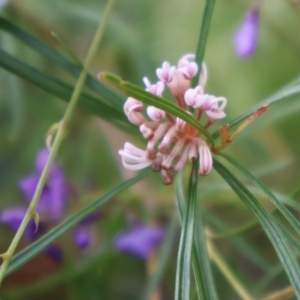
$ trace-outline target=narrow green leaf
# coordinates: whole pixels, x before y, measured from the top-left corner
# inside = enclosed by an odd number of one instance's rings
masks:
[[[259,202],[250,192],[229,170],[218,161],[214,158],[214,167],[217,171],[231,187],[240,198],[248,207],[256,217],[259,221],[274,247],[280,260],[283,265],[291,283],[294,289],[296,295],[300,300],[300,271],[298,263],[286,240],[285,236],[280,228],[274,219],[267,211]]]
[[[152,105],[180,118],[204,134],[212,144],[214,142],[211,136],[207,130],[195,119],[188,113],[179,107],[172,103],[162,98],[150,93],[135,85],[129,82],[124,81],[119,77],[113,74],[107,73],[101,73],[99,76],[101,80],[109,83],[123,90],[130,96],[139,100],[149,105]]]
[[[206,300],[207,299],[218,299],[215,287],[210,264],[210,260],[207,251],[206,247],[205,234],[203,229],[202,220],[202,215],[199,213],[197,213],[197,221],[195,225],[194,241],[192,249],[192,263],[195,280],[197,288],[198,298]],[[185,206],[185,201],[182,184],[181,171],[176,177],[176,200],[179,216],[182,222],[184,216]]]
[[[73,227],[90,214],[102,206],[118,194],[144,178],[150,173],[150,169],[147,169],[136,176],[122,183],[107,193],[99,199],[89,205],[70,217],[68,219],[57,226],[38,240],[19,253],[13,257],[9,266],[5,274],[6,276],[16,270],[44,249],[54,241],[60,236]]]
[[[286,219],[293,227],[300,236],[300,224],[298,221],[286,207],[282,204],[266,186],[261,182],[257,179],[237,162],[229,156],[225,154],[221,154],[222,158],[223,157],[241,172],[247,177],[258,187],[269,197],[272,202],[282,214]]]
[[[292,87],[289,85],[273,95],[248,110],[230,122],[229,123],[230,127],[232,128],[246,119],[256,111],[257,109],[266,104],[272,105],[287,98],[300,93],[300,84],[295,85],[297,86],[292,86]],[[213,134],[212,133],[212,138],[215,139],[219,136],[219,131],[218,131]],[[298,79],[297,81],[294,82],[298,82]]]
[[[42,89],[68,102],[73,91],[73,87],[61,81],[40,72],[34,68],[16,59],[1,49],[0,50],[0,66],[37,86]],[[108,105],[97,98],[89,95],[83,92],[79,101],[79,106],[91,113],[95,114],[104,119],[112,123],[114,122],[114,120],[120,121],[128,124],[128,121],[123,113]],[[125,123],[124,125],[119,127],[124,128]]]
[[[191,257],[193,240],[195,219],[196,212],[197,194],[198,170],[198,163],[199,163],[198,159],[193,161],[192,168],[189,181],[187,202],[183,220],[182,225],[182,229],[178,253],[177,262],[176,278],[175,295],[176,300],[190,300],[190,275]]]
[[[199,68],[198,74],[194,77],[192,82],[192,86],[196,86],[199,80],[203,60],[204,56],[207,39],[208,35],[209,27],[212,16],[215,0],[206,0],[206,3],[205,8],[203,14],[201,28],[197,46],[195,62],[198,64]]]
[[[0,18],[0,29],[1,29],[12,35],[37,52],[41,55],[48,59],[52,62],[58,65],[64,69],[76,78],[78,77],[82,69],[82,67],[71,62],[62,55],[56,50],[44,42],[38,39],[19,28],[14,25],[8,21],[1,17]],[[85,84],[94,91],[103,97],[108,102],[114,104],[122,112],[123,100],[119,96],[104,85],[100,82],[94,77],[88,74]]]
[[[162,278],[168,262],[171,258],[174,245],[174,241],[177,229],[178,229],[178,221],[176,213],[175,213],[168,227],[166,237],[161,247],[158,257],[156,270],[151,274],[145,287],[142,294],[141,299],[146,300],[150,299],[151,296],[159,284]]]

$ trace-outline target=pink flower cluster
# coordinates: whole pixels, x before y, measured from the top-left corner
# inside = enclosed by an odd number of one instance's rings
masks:
[[[149,142],[145,151],[138,148],[129,143],[125,143],[124,148],[118,152],[122,158],[123,165],[126,169],[133,170],[139,170],[151,165],[153,170],[157,172],[161,171],[164,184],[172,184],[174,175],[185,165],[188,160],[196,159],[199,154],[199,174],[206,175],[211,171],[212,165],[212,156],[210,148],[205,141],[200,138],[201,132],[177,117],[153,106],[149,106],[145,109],[144,104],[139,100],[129,97],[124,105],[124,111],[130,122],[138,126],[145,139]],[[204,89],[207,81],[207,70],[205,64],[203,64],[198,86],[194,88],[190,87],[192,78],[198,73],[198,66],[193,60],[195,55],[189,54],[182,57],[179,61],[177,67],[171,65],[167,62],[163,62],[162,67],[155,70],[159,81],[153,85],[146,76],[143,80],[147,91],[161,97],[166,84],[181,108],[194,116],[197,122],[206,117],[205,129],[211,125],[218,119],[225,117],[224,109],[228,101],[223,97],[218,97],[204,93]],[[189,112],[188,107],[194,107],[193,113]]]

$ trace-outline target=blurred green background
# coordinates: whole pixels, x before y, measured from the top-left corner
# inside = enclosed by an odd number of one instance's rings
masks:
[[[65,252],[65,260],[58,264],[41,254],[5,280],[0,293],[0,299],[127,299],[138,299],[147,281],[147,262],[117,253],[112,247],[111,242],[115,235],[128,227],[128,220],[133,215],[147,222],[155,222],[167,227],[175,206],[173,187],[161,186],[159,175],[152,174],[150,178],[136,185],[106,206],[101,212],[104,216],[94,227],[94,243],[83,252],[75,249],[68,235],[58,240]],[[211,132],[269,96],[299,76],[300,70],[300,3],[290,0],[262,1],[258,49],[250,58],[242,60],[235,55],[231,39],[252,1],[216,0],[205,56],[209,74],[207,92],[218,95],[228,98],[227,118],[215,125]],[[110,71],[141,86],[144,75],[155,81],[155,70],[165,59],[174,65],[183,54],[195,51],[198,38],[204,1],[188,0],[119,0],[116,4],[99,51],[90,71],[94,75],[101,71]],[[1,68],[0,113],[1,138],[0,151],[0,209],[23,202],[23,196],[17,187],[18,181],[32,171],[35,154],[44,145],[46,133],[52,124],[59,121],[66,107],[65,102]],[[81,109],[77,109],[59,153],[59,159],[72,191],[68,214],[78,210],[101,195],[123,179],[134,174],[123,169],[117,152],[127,140],[135,143],[138,139],[87,113]],[[272,107],[258,120],[243,132],[226,151],[256,175],[272,190],[279,194],[290,194],[300,185],[299,174],[300,163],[299,154],[300,103],[299,96],[294,96]],[[63,47],[50,33],[54,32],[83,62],[107,1],[85,0],[11,0],[0,14],[17,26],[46,42],[69,58]],[[267,276],[278,264],[278,259],[262,230],[258,228],[235,239],[222,239],[215,244],[239,278],[254,295],[261,295],[288,285],[287,277],[281,272],[268,282]],[[215,171],[207,177],[200,179],[199,188],[200,200],[204,203],[208,224],[217,231],[238,227],[254,219],[248,210],[223,181]],[[74,85],[74,78],[5,32],[0,31],[1,48],[44,73],[61,79]],[[179,231],[159,290],[161,294],[158,299],[173,299],[177,248]],[[223,296],[219,299],[240,299],[217,269],[214,268],[218,292]],[[5,252],[13,235],[7,227],[0,225],[0,252]],[[272,205],[257,192],[259,199],[271,209]],[[266,262],[265,270],[258,262],[260,258]]]

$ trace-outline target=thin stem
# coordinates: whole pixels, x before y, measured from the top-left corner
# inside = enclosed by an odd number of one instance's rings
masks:
[[[211,239],[218,239],[225,238],[231,236],[240,234],[256,228],[260,226],[260,223],[256,220],[255,220],[235,229],[230,230],[226,232],[220,233],[211,233],[207,236]],[[295,199],[298,195],[300,192],[300,187],[292,193],[291,194],[289,197],[292,199]],[[274,210],[270,212],[273,216],[279,214],[280,214],[280,212],[276,207]]]
[[[294,199],[297,198],[300,193],[300,185],[295,191],[291,193],[290,198]]]
[[[240,234],[256,228],[259,227],[259,223],[255,220],[235,229],[230,230],[223,233],[209,233],[208,238],[211,239],[219,239],[229,237],[231,236]]]
[[[37,224],[38,222],[38,216],[36,212],[36,208],[41,194],[49,173],[52,164],[64,136],[65,129],[69,122],[82,90],[87,76],[90,65],[95,56],[106,26],[111,11],[115,0],[109,0],[102,19],[97,30],[88,53],[82,70],[79,77],[64,115],[58,126],[57,132],[48,158],[40,177],[32,199],[25,215],[20,226],[15,235],[7,251],[2,255],[3,261],[0,271],[0,286],[2,282],[7,268],[27,225],[33,216]]]
[[[239,280],[234,274],[224,260],[220,254],[215,248],[212,242],[208,239],[207,242],[207,246],[209,254],[211,258],[219,269],[223,274],[224,276],[229,282],[235,290],[241,297],[244,300],[254,300],[254,299],[248,292]],[[209,230],[206,231],[209,233]]]
[[[198,74],[193,78],[192,85],[194,88],[198,83],[201,72],[201,69],[204,56],[207,39],[208,35],[209,27],[213,11],[215,0],[206,0],[206,3],[205,8],[203,14],[202,22],[201,26],[200,35],[198,42],[195,61],[198,65],[199,69]]]
[[[262,300],[280,300],[289,299],[295,295],[293,288],[290,286],[286,288],[285,288],[270,295],[261,299]]]

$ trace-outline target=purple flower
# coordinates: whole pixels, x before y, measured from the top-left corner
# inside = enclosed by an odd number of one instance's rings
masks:
[[[56,161],[55,160],[50,169],[47,181],[42,191],[37,210],[40,220],[38,230],[36,230],[34,220],[31,219],[24,233],[24,237],[27,241],[32,242],[38,239],[41,235],[45,233],[46,229],[52,226],[63,219],[65,212],[65,208],[68,196],[67,194],[66,183],[63,173]],[[25,197],[27,204],[31,201],[40,176],[49,156],[49,151],[46,149],[42,149],[37,154],[35,161],[35,167],[34,172],[20,180],[19,186]],[[80,248],[85,248],[90,244],[91,238],[88,228],[88,226],[98,220],[100,216],[96,213],[91,215],[90,215],[80,222],[74,230],[73,235],[74,243]],[[23,219],[26,212],[25,206],[17,206],[13,207],[7,207],[0,212],[0,222],[10,227],[13,231],[17,231]],[[56,245],[49,245],[43,252],[58,262],[62,260],[63,256],[62,249]]]
[[[61,262],[63,259],[63,252],[61,248],[59,246],[55,245],[51,244],[53,245],[50,245],[46,248],[43,251],[43,253],[47,255],[53,259],[53,260],[57,262]]]
[[[118,235],[115,240],[114,243],[115,248],[122,252],[136,256],[141,258],[146,259],[156,247],[158,247],[163,240],[165,236],[165,230],[161,228],[153,227],[148,226],[143,224],[138,224],[128,231]]]
[[[64,214],[65,207],[67,195],[66,189],[66,185],[64,177],[62,172],[60,168],[56,162],[54,162],[50,169],[48,178],[46,183],[42,191],[37,210],[40,215],[41,219],[54,222],[61,220]],[[38,153],[35,160],[35,171],[31,174],[25,177],[19,182],[19,186],[21,190],[24,194],[28,202],[31,201],[40,176],[43,169],[47,161],[50,152],[46,149],[41,149]]]
[[[258,33],[259,19],[259,8],[257,5],[247,12],[241,25],[236,32],[233,39],[234,48],[238,56],[242,58],[246,58],[252,54],[256,50],[257,44]]]
[[[89,232],[86,229],[79,226],[77,227],[76,227],[73,233],[73,239],[75,243],[78,247],[82,249],[87,247],[90,244],[91,240],[91,236]]]
[[[12,229],[13,231],[17,231],[23,219],[26,212],[25,208],[21,206],[15,206],[13,207],[8,207],[2,210],[0,214],[0,222],[6,225]],[[25,237],[30,238],[30,240],[32,236],[35,231],[35,224],[33,220],[30,220],[30,221],[24,233]]]

